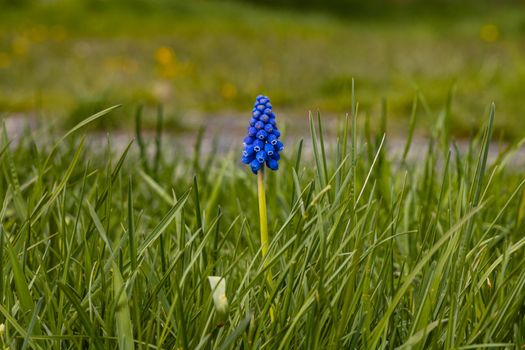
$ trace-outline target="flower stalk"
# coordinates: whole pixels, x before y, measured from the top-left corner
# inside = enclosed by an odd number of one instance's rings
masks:
[[[258,180],[258,189],[259,209],[260,227],[262,256],[263,258],[267,255],[269,247],[269,241],[267,219],[266,200],[265,196],[264,183],[264,171],[259,171],[257,176]]]
[[[264,185],[264,172],[262,169],[257,173],[258,183],[259,214],[260,222],[261,248],[262,256],[264,260],[267,255],[269,247],[269,240],[267,220],[267,212],[265,192]],[[272,284],[273,278],[272,273],[269,268],[265,275],[269,287],[272,289]],[[270,318],[273,323],[275,320],[274,308],[275,307],[271,306],[270,311]],[[268,266],[267,265],[267,258],[264,262],[264,267]]]

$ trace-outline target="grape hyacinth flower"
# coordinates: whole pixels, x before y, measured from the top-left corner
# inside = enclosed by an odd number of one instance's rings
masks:
[[[242,163],[249,165],[254,174],[261,173],[265,165],[272,170],[278,170],[280,155],[284,145],[279,141],[280,133],[276,125],[275,118],[269,98],[263,95],[259,95],[256,99],[247,131],[248,135],[244,139],[244,149],[242,153]]]
[[[262,257],[265,258],[268,253],[269,245],[266,204],[264,185],[264,166],[275,171],[279,168],[280,153],[283,149],[283,143],[279,140],[280,134],[275,121],[276,117],[272,110],[272,106],[268,97],[260,94],[256,99],[248,129],[248,134],[244,139],[244,149],[242,153],[242,162],[250,166],[253,173],[257,175],[258,181],[259,214],[260,220],[261,246]],[[266,274],[266,278],[271,288],[273,278],[270,268]],[[270,317],[273,323],[275,318],[273,305],[270,310]]]

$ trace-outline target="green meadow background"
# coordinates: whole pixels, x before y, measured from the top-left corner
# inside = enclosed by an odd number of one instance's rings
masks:
[[[495,128],[497,136],[511,139],[520,136],[525,129],[521,121],[525,112],[523,86],[525,82],[525,8],[520,1],[380,1],[372,2],[352,0],[311,1],[178,1],[156,0],[111,1],[93,0],[68,1],[2,0],[0,15],[0,110],[4,115],[27,116],[41,120],[57,120],[70,127],[89,114],[116,103],[124,104],[124,108],[98,127],[127,128],[137,106],[154,107],[162,103],[166,113],[166,125],[174,130],[184,128],[184,121],[197,114],[206,118],[249,110],[254,96],[261,92],[271,93],[272,100],[282,114],[305,117],[307,110],[322,110],[326,115],[339,114],[349,111],[350,79],[356,78],[361,111],[371,116],[373,126],[385,98],[392,130],[405,134],[400,122],[409,117],[414,94],[421,94],[428,109],[418,127],[423,134],[443,105],[451,100],[451,127],[453,134],[463,137],[471,135],[473,128],[487,112],[489,103],[494,100],[499,107]]]

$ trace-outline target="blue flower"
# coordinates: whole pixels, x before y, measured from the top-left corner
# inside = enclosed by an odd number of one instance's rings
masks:
[[[259,120],[258,121],[257,120],[255,124],[254,122],[254,127],[259,130],[263,129],[265,126],[264,122],[263,122]]]
[[[264,150],[262,150],[256,153],[256,158],[259,163],[263,163],[267,160],[268,156]]]
[[[268,159],[266,162],[266,164],[270,169],[275,171],[278,170],[278,161],[274,159]]]
[[[278,140],[277,136],[276,135],[272,133],[273,134],[268,135],[267,140],[271,145],[276,145]],[[251,137],[248,144],[245,138],[245,145],[249,145],[249,144],[253,143],[253,139]]]
[[[265,141],[268,135],[268,133],[264,130],[259,130],[256,135],[256,137],[260,140]]]
[[[265,143],[263,141],[259,140],[255,140],[253,144],[254,148],[255,151],[258,152],[263,149],[264,149],[264,147]]]
[[[260,116],[260,120],[265,123],[268,123],[270,119],[270,115],[269,117],[267,114],[263,114]]]
[[[248,136],[253,137],[256,135],[257,131],[257,129],[253,127],[249,127],[248,130]]]
[[[243,151],[243,156],[247,157],[251,156],[255,153],[256,153],[253,146],[249,145],[248,146],[247,145]]]
[[[264,127],[264,132],[265,130],[268,134],[272,134],[273,132],[273,126],[270,124],[265,124]]]
[[[265,143],[264,151],[268,156],[272,156],[274,152],[275,151],[273,146],[271,144],[267,143],[266,145]]]
[[[250,166],[251,170],[255,174],[265,166],[272,170],[278,170],[280,157],[280,153],[283,149],[283,145],[279,138],[281,134],[277,128],[276,123],[276,117],[272,109],[273,108],[269,98],[263,95],[258,95],[256,99],[249,124],[248,131],[248,135],[244,139],[244,149],[242,153],[242,162]]]
[[[254,159],[251,163],[250,161],[250,167],[253,173],[256,174],[258,170],[262,168],[263,164]]]

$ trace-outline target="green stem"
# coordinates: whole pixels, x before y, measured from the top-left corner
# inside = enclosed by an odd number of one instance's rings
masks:
[[[262,169],[257,173],[258,183],[259,214],[260,222],[261,245],[262,257],[265,258],[268,253],[269,245],[269,241],[267,219],[267,213],[265,193],[264,186],[264,173]],[[270,268],[266,273],[266,277],[268,285],[272,290],[272,282],[273,278]],[[270,310],[270,317],[272,322],[275,320],[274,311],[273,305]],[[264,264],[265,268],[267,264],[267,260],[265,260]]]
[[[258,178],[258,193],[259,205],[260,227],[262,253],[263,259],[268,252],[269,242],[268,234],[267,217],[266,202],[264,186],[264,171],[259,171],[257,176]]]

